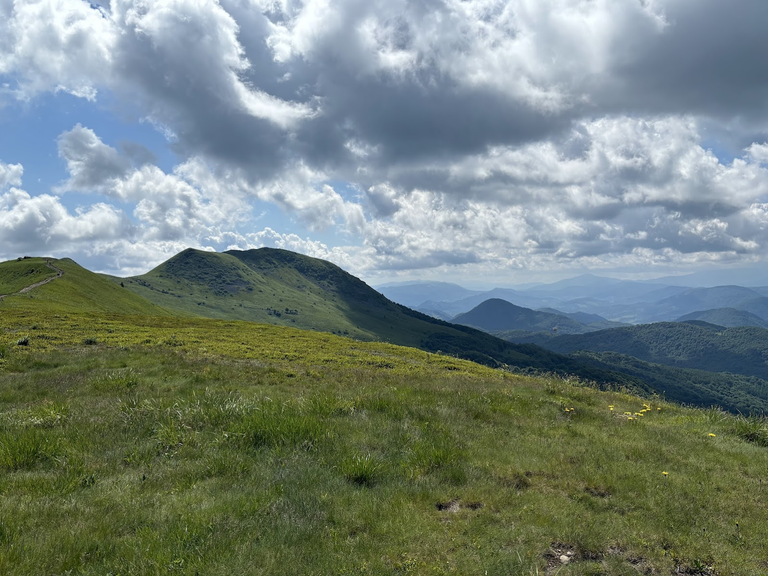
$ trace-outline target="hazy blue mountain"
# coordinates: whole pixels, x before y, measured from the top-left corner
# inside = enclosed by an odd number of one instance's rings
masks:
[[[479,293],[463,299],[451,302],[439,301],[426,301],[418,307],[418,311],[438,310],[453,317],[458,314],[466,312],[477,306],[488,299],[501,299],[516,305],[533,309],[554,306],[560,303],[559,299],[526,291],[521,291],[505,288],[498,288],[488,291]]]
[[[580,288],[601,288],[611,284],[619,283],[621,280],[606,277],[602,277],[587,273],[571,278],[547,284],[542,284],[530,290],[546,292],[566,290]]]
[[[662,320],[667,320],[679,317],[694,312],[719,308],[734,308],[748,311],[759,316],[764,319],[768,319],[768,299],[751,289],[740,286],[729,285],[709,288],[700,288],[690,289],[655,303],[653,314],[655,319]]]
[[[539,311],[562,315],[566,316],[589,327],[590,329],[595,330],[605,329],[623,326],[627,324],[619,322],[611,321],[597,314],[593,314],[582,312],[563,312],[554,308],[543,308],[538,310]]]
[[[592,283],[577,283],[570,285],[565,281],[558,283],[535,288],[525,291],[530,295],[537,295],[543,297],[555,298],[565,301],[584,298],[592,299],[603,302],[614,303],[627,303],[638,300],[643,300],[647,294],[658,290],[664,286],[638,282],[596,277],[591,277]]]
[[[768,328],[768,322],[756,315],[746,311],[733,308],[717,308],[719,309],[706,310],[694,312],[683,316],[676,320],[682,322],[694,320],[699,320],[725,327],[754,326],[762,328]]]
[[[749,288],[735,285],[701,288],[667,285],[651,282],[628,281],[586,274],[569,279],[525,289],[498,288],[488,291],[472,291],[449,283],[426,283],[381,287],[383,293],[428,315],[447,320],[469,311],[488,299],[500,299],[521,307],[563,314],[583,323],[590,324],[572,315],[578,314],[599,316],[609,323],[592,327],[606,328],[621,324],[636,324],[674,320],[691,313],[722,308],[732,308],[748,312],[768,322],[768,287]]]
[[[414,309],[427,301],[444,301],[451,302],[472,296],[481,292],[467,289],[456,284],[444,282],[410,282],[399,284],[389,284],[376,287],[378,291],[392,301]]]
[[[545,331],[556,331],[569,334],[586,332],[588,328],[583,324],[566,316],[533,310],[515,305],[500,299],[489,299],[467,312],[458,315],[453,319],[453,323],[460,324],[482,329],[490,332],[512,330]]]
[[[696,287],[710,287],[721,286],[725,284],[734,284],[747,287],[764,286],[768,285],[768,271],[763,267],[758,268],[740,268],[723,271],[724,270],[703,271],[681,276],[669,276],[657,278],[648,282],[663,284]]]

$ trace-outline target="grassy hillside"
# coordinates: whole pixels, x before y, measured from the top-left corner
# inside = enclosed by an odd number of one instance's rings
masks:
[[[531,331],[556,331],[568,334],[580,334],[590,330],[584,324],[563,315],[540,311],[536,311],[515,305],[507,301],[499,299],[488,299],[468,312],[457,315],[452,321],[455,323],[474,327],[488,331],[526,330]]]
[[[129,290],[162,306],[184,315],[224,319],[235,319],[337,333],[365,340],[384,339],[394,335],[416,345],[420,337],[419,333],[411,334],[406,326],[394,326],[393,321],[403,321],[404,317],[399,307],[331,263],[281,250],[263,249],[245,252],[212,253],[188,249],[143,276],[121,280]]]
[[[73,261],[67,258],[58,260],[51,260],[52,264],[63,272],[62,276],[27,293],[7,297],[0,301],[0,308],[3,312],[11,310],[26,310],[35,311],[42,316],[47,314],[70,311],[93,312],[106,312],[122,314],[130,314],[167,315],[169,312],[143,298],[136,295],[103,277],[86,270]],[[14,266],[15,261],[0,263],[0,271]],[[49,270],[54,277],[56,272]]]
[[[576,352],[572,356],[580,361],[602,369],[619,371],[642,382],[640,389],[647,394],[656,394],[668,400],[698,406],[717,406],[731,413],[768,415],[768,381],[759,378],[730,373],[717,373],[689,368],[680,368],[647,362],[627,355],[610,352]]]
[[[682,335],[698,335],[700,329],[708,337],[712,336],[726,349],[716,349],[711,342],[682,338],[680,332],[658,330],[665,326],[649,325],[627,330],[617,334],[615,330],[603,331],[588,339],[578,339],[546,332],[507,331],[498,335],[518,344],[533,344],[560,350],[581,363],[591,364],[595,368],[620,372],[638,382],[633,389],[650,394],[658,394],[670,400],[701,406],[717,405],[736,413],[768,414],[768,381],[748,374],[751,369],[758,372],[765,368],[760,356],[754,350],[764,344],[762,335],[746,333],[732,334],[721,327],[698,321],[690,321],[682,328]],[[737,353],[739,341],[752,348],[752,352]],[[725,366],[731,367],[731,372],[707,371],[720,369]],[[681,355],[687,368],[678,367]],[[743,370],[747,375],[736,373]]]
[[[459,574],[466,575],[709,574],[751,576],[765,573],[768,520],[763,480],[768,464],[768,430],[763,422],[580,387],[562,379],[521,377],[447,357],[379,343],[365,343],[323,334],[242,322],[166,317],[57,314],[41,322],[35,314],[13,309],[0,315],[0,573],[19,575],[56,574],[287,574]],[[29,333],[27,346],[15,343]]]
[[[186,250],[143,276],[121,280],[128,290],[180,315],[243,320],[329,332],[364,340],[376,340],[450,354],[492,366],[511,365],[523,368],[574,374],[589,380],[633,386],[631,378],[583,365],[571,359],[536,347],[511,344],[478,330],[441,321],[393,303],[358,279],[331,263],[283,250],[264,248],[250,251],[230,251],[223,254]]]
[[[30,285],[57,275],[56,271],[45,265],[51,259],[39,258],[19,258],[21,259],[8,261],[0,263],[0,295],[8,295],[13,294]]]

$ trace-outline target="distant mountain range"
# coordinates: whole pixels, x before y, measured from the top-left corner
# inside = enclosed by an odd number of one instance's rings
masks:
[[[522,289],[500,288],[481,292],[464,290],[454,284],[443,286],[416,283],[381,289],[383,293],[393,300],[438,318],[451,320],[460,314],[466,313],[489,299],[501,299],[520,307],[566,315],[579,314],[596,315],[607,321],[632,324],[674,320],[692,314],[705,312],[718,315],[729,326],[736,322],[744,322],[748,325],[760,325],[757,320],[768,322],[768,287],[719,286],[709,287],[689,287],[664,283],[660,281],[644,282],[619,280],[586,274],[571,279]],[[730,312],[713,313],[713,310],[729,309],[745,312],[752,316]]]

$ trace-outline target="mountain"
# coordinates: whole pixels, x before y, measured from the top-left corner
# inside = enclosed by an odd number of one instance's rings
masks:
[[[713,372],[729,372],[768,380],[768,330],[755,327],[726,328],[702,322],[690,323],[662,322],[658,323],[617,328],[578,335],[562,335],[538,343],[555,352],[569,354],[577,351],[610,352],[631,356],[643,361],[683,368],[698,369]]]
[[[596,314],[591,314],[583,312],[563,312],[557,309],[551,308],[543,308],[538,310],[541,312],[548,312],[554,314],[562,315],[572,319],[586,326],[592,330],[597,330],[618,327],[625,325],[624,323],[612,321],[608,320],[601,316]]]
[[[427,301],[454,301],[469,297],[481,292],[464,288],[456,284],[441,282],[412,282],[400,284],[392,284],[375,287],[378,291],[392,301],[414,309]]]
[[[717,308],[719,309],[706,310],[694,312],[683,316],[677,319],[678,322],[684,322],[694,320],[698,320],[726,327],[753,326],[768,329],[768,321],[764,320],[760,317],[744,310],[740,310],[733,308]]]
[[[730,285],[708,288],[698,288],[686,290],[678,294],[658,301],[654,306],[654,319],[663,320],[668,320],[699,311],[720,308],[734,308],[751,312],[764,319],[768,319],[768,299],[751,289],[739,286]]]
[[[587,288],[604,287],[611,284],[619,283],[622,281],[617,279],[597,276],[589,273],[586,273],[575,277],[537,286],[534,290],[541,291],[553,291],[570,290],[578,288]]]
[[[675,378],[685,378],[682,389],[665,366],[651,366],[642,371],[630,364],[643,361],[606,359],[593,353],[565,356],[534,345],[513,344],[473,328],[440,321],[394,303],[333,264],[283,250],[265,249],[216,253],[186,250],[143,276],[121,279],[94,274],[68,259],[0,263],[0,277],[6,286],[23,284],[21,278],[27,274],[31,283],[0,300],[1,319],[7,322],[24,317],[27,331],[36,331],[31,338],[34,347],[50,345],[50,336],[44,333],[51,318],[67,319],[71,328],[84,323],[96,337],[87,341],[124,343],[123,335],[114,333],[115,323],[126,322],[141,333],[150,326],[167,327],[163,341],[177,343],[189,338],[203,346],[213,334],[184,328],[179,339],[173,328],[181,321],[200,323],[205,316],[230,321],[262,316],[272,324],[309,327],[316,331],[345,332],[360,340],[387,340],[391,342],[515,371],[552,372],[562,375],[573,375],[598,386],[662,394],[677,401],[694,401],[704,405],[718,403],[732,410],[757,410],[768,397],[768,384],[743,376],[727,375],[705,379],[680,372]],[[725,329],[700,322],[701,326],[679,324],[718,333]],[[742,337],[747,344],[765,336],[745,333]],[[8,344],[0,343],[0,354],[7,354]],[[731,357],[722,357],[720,363],[724,366]],[[749,366],[748,357],[737,358]],[[246,336],[240,345],[249,347]],[[232,326],[221,322],[209,326]]]
[[[31,258],[27,257],[0,263],[0,297],[16,293],[32,284],[43,281],[51,277],[55,277],[57,273],[55,269],[50,266],[53,259],[47,258]]]
[[[4,288],[16,289],[17,294],[4,297],[0,302],[0,309],[35,310],[42,314],[72,311],[92,313],[105,313],[162,316],[172,315],[169,311],[127,290],[104,276],[89,271],[70,259],[31,258],[18,261],[14,260],[0,263],[0,281]],[[40,284],[32,290],[26,290],[36,284]],[[25,267],[30,271],[21,274]]]
[[[458,315],[453,319],[454,323],[475,327],[489,332],[510,330],[543,331],[556,331],[571,334],[575,333],[579,334],[589,330],[586,326],[566,316],[533,310],[515,305],[500,299],[489,299],[479,305],[468,312]]]
[[[604,382],[620,382],[632,388],[636,383],[622,375],[589,368],[567,357],[535,346],[515,345],[473,328],[447,323],[392,302],[357,278],[329,262],[278,249],[263,248],[255,250],[216,253],[187,249],[144,275],[120,280],[128,290],[178,315],[243,320],[335,333],[363,340],[378,340],[456,356],[492,366],[509,365],[520,368],[573,374],[586,379]]]
[[[681,276],[670,276],[658,278],[648,281],[654,283],[694,287],[713,287],[722,285],[726,282],[748,287],[761,286],[768,284],[768,272],[763,267],[759,268],[739,268],[727,270],[721,270],[703,271]]]
[[[533,292],[504,288],[497,288],[489,291],[478,293],[462,299],[451,302],[431,300],[423,302],[417,309],[421,311],[438,311],[451,317],[469,311],[485,301],[491,299],[501,299],[519,306],[535,309],[549,306],[554,307],[562,300]]]

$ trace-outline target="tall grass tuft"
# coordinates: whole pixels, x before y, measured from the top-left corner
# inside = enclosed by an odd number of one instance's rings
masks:
[[[296,407],[289,404],[281,404],[270,402],[264,402],[257,408],[245,415],[238,424],[235,430],[241,437],[246,445],[258,448],[301,448],[308,451],[314,449],[319,442],[330,434],[329,427],[317,418],[303,413]]]
[[[382,464],[373,455],[369,454],[357,454],[346,458],[342,461],[340,469],[347,480],[360,486],[371,487],[375,484],[382,469]]]
[[[0,432],[0,468],[12,471],[29,469],[33,468],[36,464],[54,459],[59,454],[58,443],[51,439],[49,435],[35,427],[21,430]]]
[[[762,447],[768,447],[768,419],[762,416],[739,416],[732,419],[730,423],[732,431],[738,436],[746,441]]]

